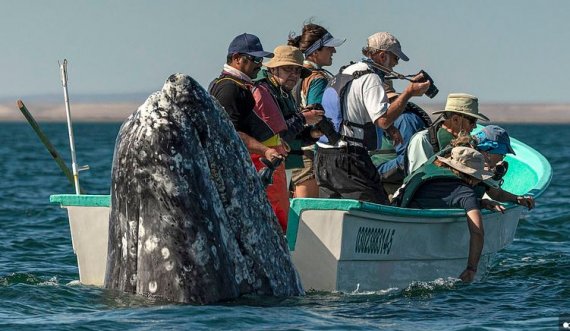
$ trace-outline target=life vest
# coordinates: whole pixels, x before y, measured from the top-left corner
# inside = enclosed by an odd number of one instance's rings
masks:
[[[292,90],[292,94],[296,102],[296,104],[302,107],[306,107],[308,104],[307,97],[309,88],[313,80],[320,78],[324,79],[328,82],[332,78],[332,74],[330,74],[327,70],[323,69],[317,69],[311,66],[303,66],[311,70],[311,74],[307,77],[299,80]]]
[[[436,166],[433,162],[435,158],[435,156],[431,158],[423,165],[404,179],[404,183],[393,196],[392,204],[404,208],[408,207],[418,189],[422,186],[431,181],[443,179],[452,179],[461,180],[461,178],[453,173],[449,168]]]
[[[277,101],[273,96],[266,84],[256,84],[251,89],[256,104],[253,110],[256,115],[263,120],[275,135],[281,132],[287,130],[287,125],[280,109]]]
[[[340,69],[339,73],[330,80],[328,85],[323,94],[323,107],[325,111],[325,116],[332,121],[335,131],[341,135],[341,139],[347,142],[347,144],[359,144],[369,150],[374,150],[377,146],[377,137],[374,123],[371,122],[363,124],[352,122],[345,119],[344,99],[349,86],[353,80],[368,74],[381,74],[376,72],[371,69],[356,71],[351,74],[346,74],[342,73],[347,66],[345,66]],[[349,134],[353,132],[353,128],[358,128],[364,131],[364,139],[356,138]],[[320,142],[328,144],[329,142],[325,135],[319,139]],[[343,133],[346,126],[348,134]]]
[[[453,147],[449,145],[438,151],[421,166],[405,178],[402,186],[395,193],[391,202],[392,205],[405,208],[409,206],[410,201],[413,199],[415,192],[423,185],[433,180],[440,179],[457,179],[461,180],[461,178],[448,168],[440,167],[437,166],[433,163],[438,156],[445,157],[449,157],[453,148]],[[489,188],[495,186],[487,180],[488,181],[482,181],[473,188],[477,197],[481,199]]]
[[[294,99],[291,93],[285,91],[271,82],[269,78],[266,78],[258,81],[257,85],[264,86],[271,94],[279,108],[285,120],[289,119],[289,118],[299,111]],[[302,168],[304,165],[302,155],[303,155],[302,146],[302,141],[297,139],[289,139],[286,141],[289,146],[288,156],[285,161],[285,165],[286,169],[291,169]]]
[[[252,119],[248,120],[250,132],[253,138],[263,143],[267,141],[266,145],[271,147],[279,143],[279,139],[273,138],[281,132],[287,130],[287,125],[276,101],[266,86],[251,84],[227,74],[222,74],[219,78],[215,79],[209,86],[209,91],[213,91],[216,85],[222,81],[229,80],[241,88],[250,92],[255,100],[255,105],[252,111]]]
[[[438,130],[440,129],[442,125],[444,120],[440,117],[429,126],[428,127],[428,134],[429,142],[433,149],[434,153],[436,153],[436,154],[441,150],[439,141],[437,135]]]

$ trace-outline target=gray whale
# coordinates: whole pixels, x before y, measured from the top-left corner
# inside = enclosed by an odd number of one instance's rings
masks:
[[[236,298],[244,294],[283,296],[294,296],[304,294],[299,277],[292,263],[282,231],[267,199],[265,192],[247,151],[224,110],[197,82],[187,75],[175,74],[169,77],[161,91],[155,92],[121,125],[113,156],[108,256],[105,284],[106,288],[155,297],[177,302],[205,304]]]

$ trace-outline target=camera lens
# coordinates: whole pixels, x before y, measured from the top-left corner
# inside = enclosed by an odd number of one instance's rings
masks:
[[[430,86],[426,92],[425,91],[425,95],[429,97],[429,98],[433,98],[437,95],[439,91],[437,87],[434,85],[433,81],[432,81]]]

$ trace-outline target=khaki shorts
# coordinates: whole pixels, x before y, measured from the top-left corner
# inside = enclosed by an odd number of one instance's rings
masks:
[[[292,185],[298,185],[302,183],[307,180],[315,178],[314,165],[314,155],[315,157],[314,151],[308,150],[303,150],[303,158],[304,168],[299,168],[293,169],[291,180]]]

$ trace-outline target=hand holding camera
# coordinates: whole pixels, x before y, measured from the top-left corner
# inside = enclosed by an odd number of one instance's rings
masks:
[[[404,79],[409,81],[413,84],[408,85],[407,90],[414,96],[420,96],[424,94],[430,98],[434,98],[438,94],[439,90],[435,85],[433,80],[429,74],[422,69],[418,74],[414,75],[404,75],[394,71],[377,63],[372,63],[373,66],[381,70],[386,73],[385,79]]]
[[[335,130],[334,125],[330,119],[324,116],[324,109],[321,104],[317,103],[316,104],[312,104],[302,109],[302,112],[309,110],[316,110],[321,111],[321,120],[314,124],[316,131],[313,137],[319,137],[324,134],[328,140],[330,144],[335,145],[341,138],[340,134]]]
[[[430,82],[428,89],[423,93],[430,98],[434,98],[438,93],[439,91],[437,87],[435,85],[433,80],[428,73],[423,70],[421,70],[412,80],[412,81],[417,82]],[[416,78],[420,78],[417,81]]]
[[[308,105],[308,106],[301,109],[301,115],[304,116],[306,124],[309,125],[314,125],[318,123],[322,120],[324,115],[324,111],[320,105],[321,104],[314,104],[312,105]],[[318,105],[319,107],[315,106]]]
[[[410,83],[406,88],[407,92],[411,94],[413,96],[420,96],[427,92],[431,85],[431,82],[425,78],[425,77],[421,72],[410,79]]]

